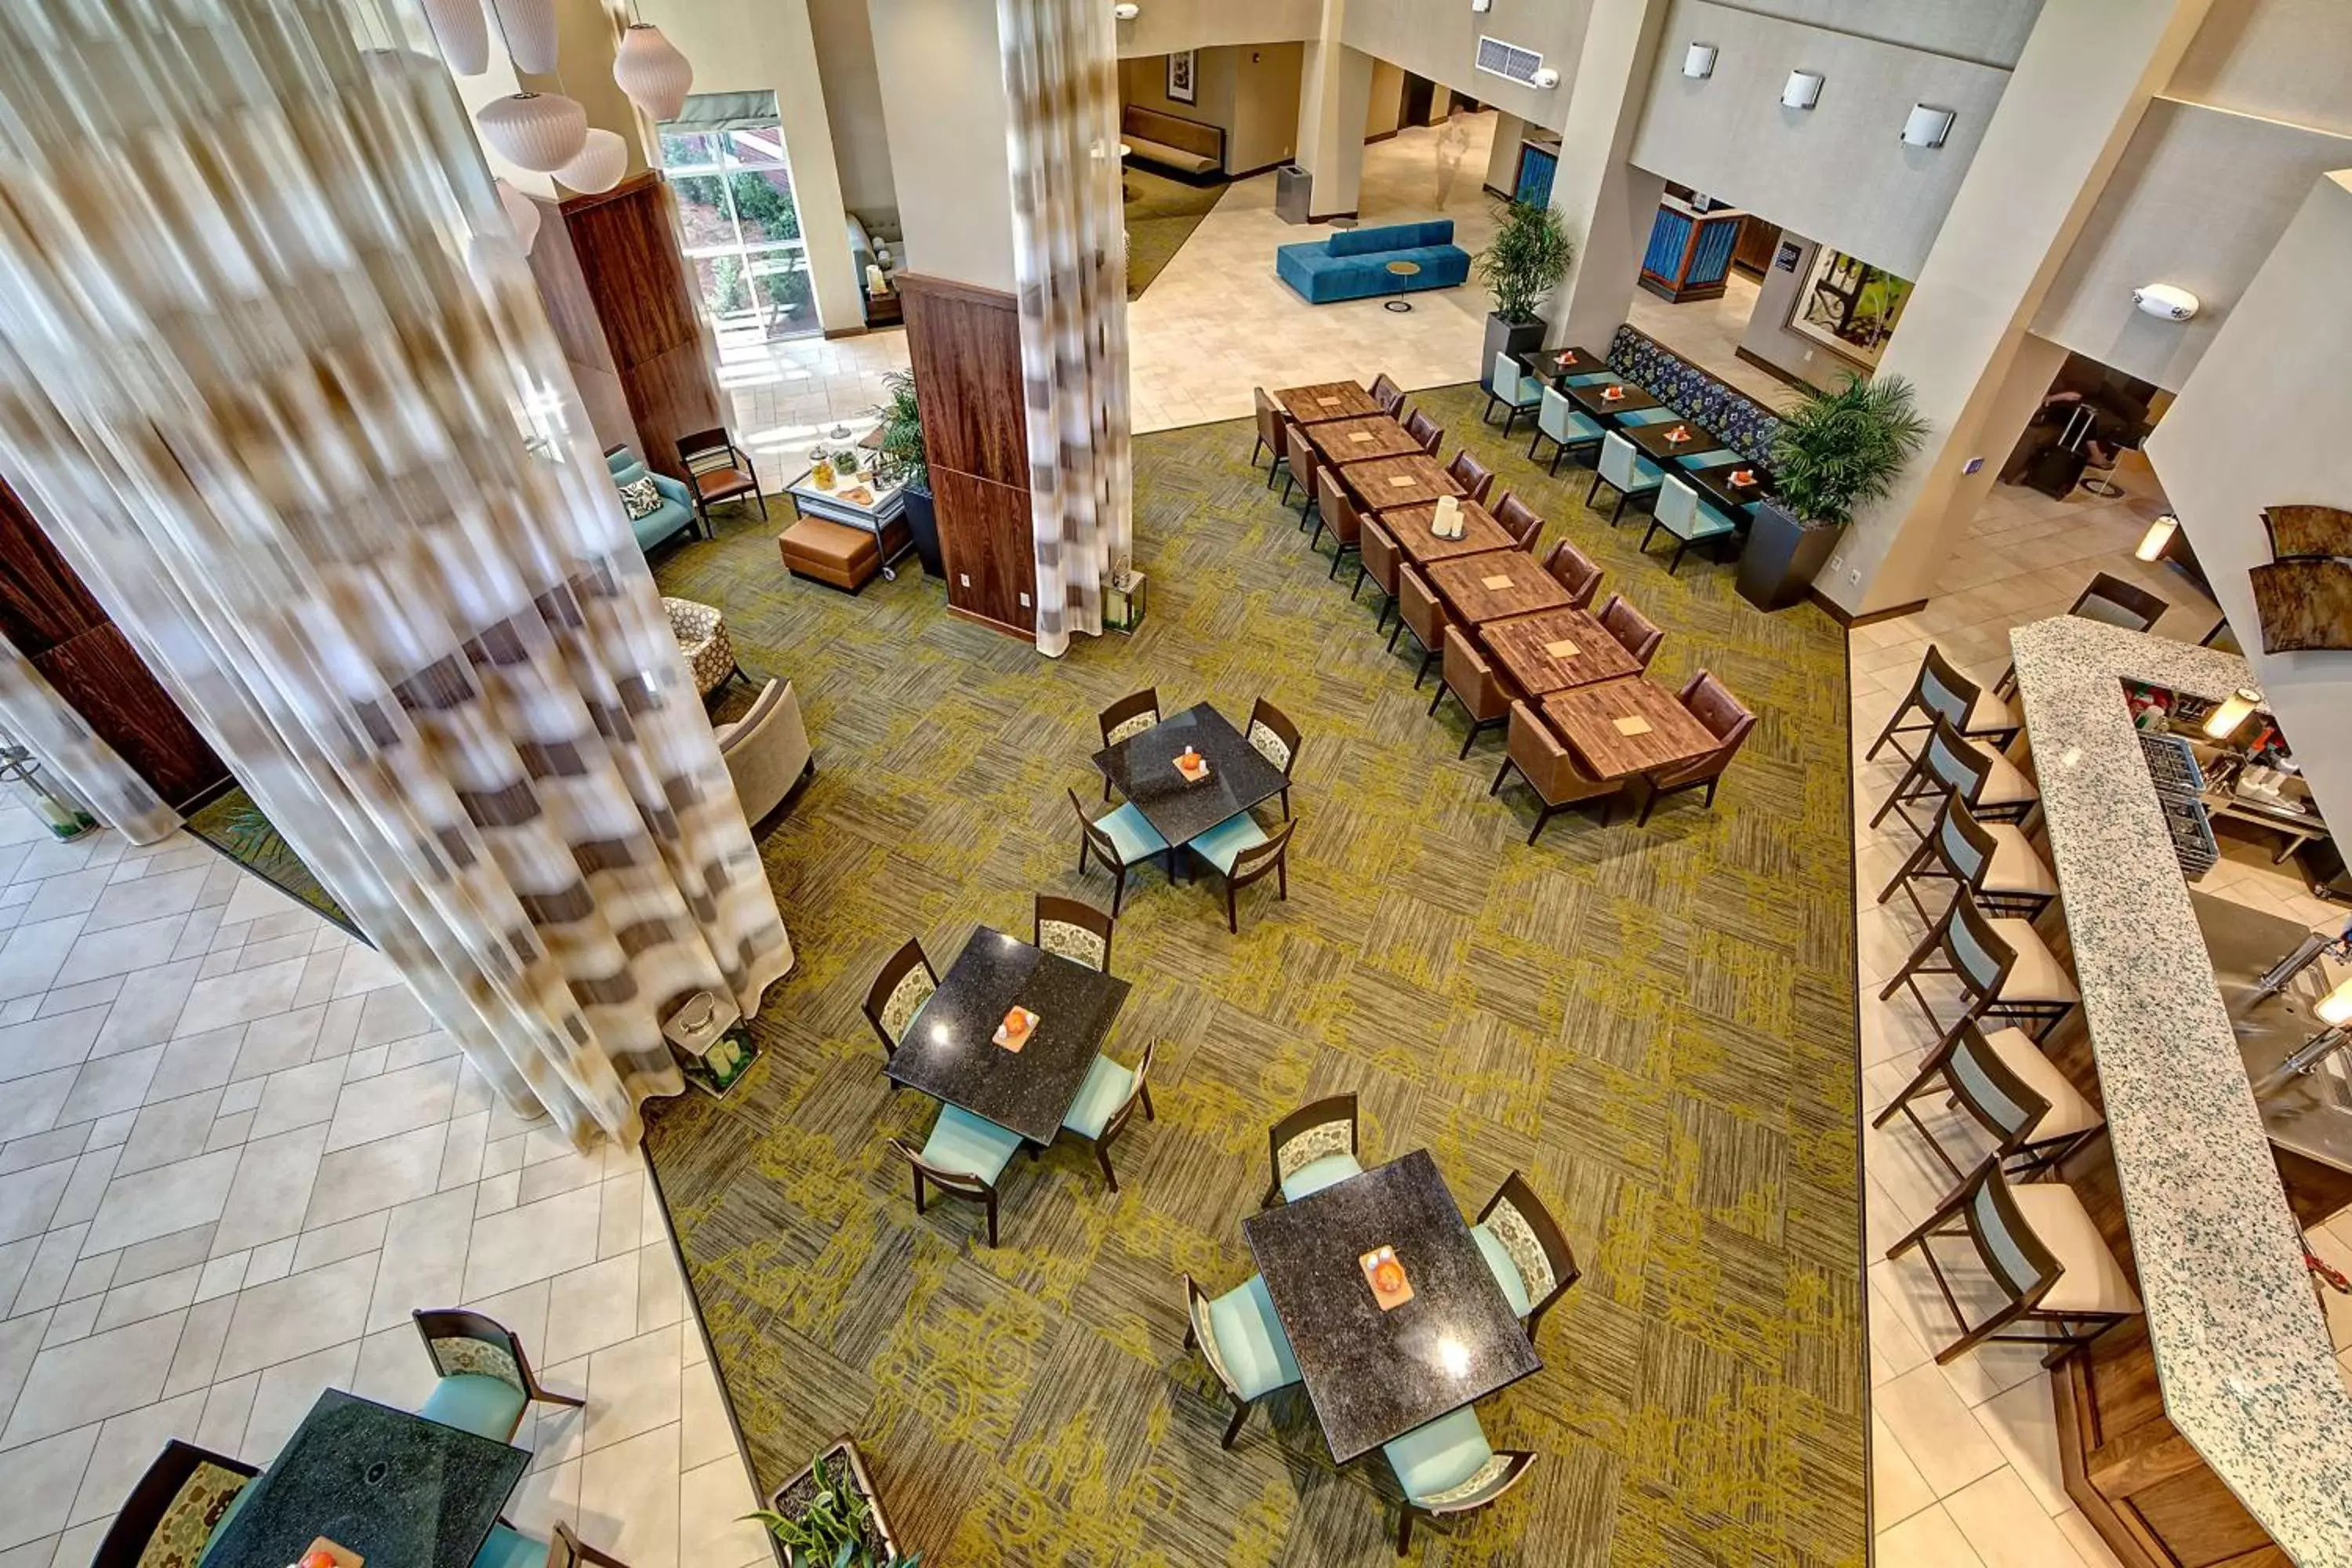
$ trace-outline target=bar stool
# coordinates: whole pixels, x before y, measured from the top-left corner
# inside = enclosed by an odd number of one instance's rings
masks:
[[[1948,1029],[1916,984],[1916,976],[1945,974],[1954,976],[1968,997],[1958,1022],[1990,1015],[2026,1026],[2040,1025],[2032,1037],[2042,1039],[2079,1003],[2079,991],[2060,961],[2031,924],[2020,918],[1987,916],[1964,884],[1952,903],[1879,994],[1884,1001],[1907,987],[1922,1008],[1932,1029],[1940,1036]],[[1943,966],[1930,963],[1939,955],[1949,962]]]
[[[1864,760],[1872,760],[1890,741],[1906,759],[1914,755],[1896,736],[1929,731],[1936,718],[1948,719],[1965,738],[1990,740],[2003,749],[2021,726],[2005,701],[1979,687],[1945,660],[1932,643],[1927,649],[1913,687],[1866,752]],[[1918,714],[1920,722],[1904,723],[1906,715]]]
[[[1961,1335],[1936,1354],[1937,1363],[1947,1363],[1986,1341],[2032,1343],[2052,1347],[2044,1364],[2054,1364],[2064,1352],[2087,1343],[2106,1329],[2143,1311],[2132,1284],[2072,1187],[2059,1182],[2011,1185],[1996,1166],[1987,1165],[1951,1194],[1935,1215],[1888,1250],[1889,1260],[1916,1246],[1926,1261]],[[1973,1325],[1963,1311],[1930,1241],[1965,1237],[2006,1304]],[[2045,1332],[2007,1331],[2039,1327]]]
[[[1899,1112],[1911,1121],[1956,1180],[1966,1174],[1911,1106],[1914,1100],[1937,1084],[1997,1140],[1990,1158],[2013,1176],[2023,1176],[2053,1167],[2104,1127],[2103,1115],[2021,1029],[2000,1028],[1989,1035],[1972,1019],[1948,1032],[1907,1086],[1872,1121],[1873,1127],[1883,1127]]]
[[[2023,822],[2040,804],[2037,786],[2000,752],[1962,737],[1948,721],[1939,718],[1929,740],[1871,819],[1874,828],[1892,809],[1913,832],[1925,839],[1933,825],[1923,826],[1908,808],[1914,803],[1957,794],[1979,821]]]
[[[1923,878],[1947,879],[1969,889],[1988,911],[2034,921],[2058,895],[2058,885],[2046,862],[2018,826],[2006,823],[1979,824],[1956,790],[1948,794],[1930,831],[1876,899],[1882,905],[1900,888],[1925,921],[1933,919],[1918,896],[1916,882]]]

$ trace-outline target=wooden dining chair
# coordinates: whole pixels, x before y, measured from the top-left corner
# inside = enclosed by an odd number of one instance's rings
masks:
[[[1402,558],[1392,535],[1373,517],[1365,517],[1360,524],[1360,574],[1351,591],[1351,603],[1368,580],[1382,593],[1376,620],[1376,633],[1384,628],[1389,616],[1395,605],[1398,593],[1398,573]]]
[[[1114,917],[1083,901],[1041,893],[1034,897],[1034,945],[1041,950],[1108,974],[1116,924]]]
[[[1489,1507],[1518,1482],[1538,1456],[1531,1450],[1496,1450],[1489,1445],[1474,1406],[1466,1405],[1383,1444],[1381,1449],[1402,1494],[1396,1555],[1407,1556],[1416,1518],[1436,1522]]]
[[[1465,447],[1459,448],[1445,468],[1446,475],[1460,486],[1466,498],[1484,506],[1491,490],[1495,476]]]
[[[1449,693],[1461,704],[1470,721],[1457,759],[1465,759],[1480,732],[1507,725],[1512,706],[1523,696],[1507,676],[1493,668],[1482,650],[1459,626],[1448,626],[1444,630],[1440,669],[1441,680],[1428,710],[1433,718]]]
[[[919,1215],[925,1212],[927,1186],[985,1207],[987,1242],[992,1248],[998,1242],[999,1183],[1006,1165],[1024,1142],[1017,1133],[953,1105],[942,1104],[932,1130],[919,1152],[895,1135],[887,1141],[912,1168],[915,1207]]]
[[[1532,555],[1543,527],[1543,519],[1515,493],[1506,493],[1491,512],[1494,518],[1512,537],[1517,548]]]
[[[1923,800],[1938,806],[1946,795],[1956,792],[1979,821],[2024,822],[2039,805],[2038,788],[2005,754],[1990,746],[1967,740],[1947,721],[1937,717],[1927,742],[1872,817],[1869,824],[1874,828],[1892,811],[1916,837],[1926,837],[1933,823],[1923,824],[1914,814]]]
[[[1606,826],[1625,781],[1598,779],[1586,772],[1573,752],[1564,746],[1528,703],[1517,700],[1510,707],[1505,758],[1488,794],[1495,796],[1516,767],[1538,799],[1538,811],[1526,843],[1532,846],[1552,816],[1572,805],[1600,802],[1601,825]]]
[[[1279,796],[1281,812],[1286,820],[1290,816],[1289,785],[1302,738],[1300,730],[1277,708],[1262,696],[1255,700],[1244,734],[1246,742],[1281,773],[1286,782]]]
[[[1222,1448],[1231,1449],[1255,1403],[1268,1394],[1301,1382],[1301,1373],[1261,1275],[1254,1273],[1242,1286],[1212,1300],[1188,1272],[1182,1276],[1186,1297],[1185,1348],[1198,1350],[1233,1404],[1233,1415],[1219,1442]]]
[[[1132,693],[1098,712],[1098,726],[1104,750],[1157,726],[1161,717],[1155,686]],[[1110,776],[1105,774],[1103,800],[1108,803],[1113,793]]]
[[[2053,871],[2021,827],[2010,823],[1979,823],[1958,789],[1947,792],[1929,831],[1876,898],[1881,905],[1900,889],[1923,920],[1934,920],[1916,890],[1920,879],[1942,879],[1968,889],[1988,912],[2036,920],[2057,897],[2059,889]]]
[[[1270,489],[1275,470],[1286,460],[1285,426],[1288,420],[1281,408],[1263,387],[1253,387],[1253,395],[1256,437],[1251,457],[1253,468],[1261,452],[1271,452],[1273,460],[1269,463],[1267,482]]]
[[[1907,735],[1927,736],[1939,718],[1948,721],[1963,736],[1972,741],[1983,740],[2003,750],[2018,732],[2021,724],[2007,703],[1964,675],[1941,656],[1939,649],[1931,643],[1926,650],[1913,685],[1864,754],[1864,761],[1874,759],[1880,750],[1890,743],[1908,760],[1916,761],[1916,755],[1901,738]]]
[[[1378,374],[1370,388],[1370,395],[1381,406],[1383,412],[1392,417],[1396,417],[1404,402],[1406,395],[1386,372]]]
[[[2015,1179],[2054,1167],[2102,1130],[2104,1116],[2022,1030],[2009,1026],[1987,1033],[1976,1020],[1965,1019],[1948,1031],[1911,1080],[1873,1120],[1873,1128],[1883,1128],[1898,1113],[1910,1121],[1956,1181],[1990,1159]],[[1940,1096],[1967,1113],[1994,1142],[1989,1155],[1972,1147],[1966,1151],[1966,1165],[1953,1159],[1934,1130],[1920,1119],[1913,1104],[1923,1096]]]
[[[1392,651],[1398,630],[1408,631],[1423,652],[1414,682],[1415,690],[1426,677],[1432,665],[1442,654],[1444,631],[1451,618],[1444,603],[1423,576],[1411,564],[1399,565],[1398,626],[1391,631],[1388,647]]]
[[[1646,670],[1663,641],[1664,632],[1644,616],[1621,595],[1613,595],[1595,618]]]
[[[2021,918],[1987,915],[1965,885],[1882,989],[1880,1000],[1892,1000],[1898,991],[1908,989],[1933,1031],[1939,1037],[1957,1023],[1990,1016],[2023,1026],[2037,1040],[2045,1037],[2081,1000],[2074,980],[2032,924]],[[1948,976],[1961,992],[1961,1013],[1948,1026],[1917,984],[1920,976]]]
[[[1336,542],[1326,581],[1334,580],[1344,558],[1351,552],[1360,552],[1361,516],[1339,468],[1328,467],[1319,471],[1318,516],[1309,549],[1317,549],[1327,525]]]
[[[2143,1310],[2131,1281],[2074,1190],[2059,1181],[2011,1184],[1996,1164],[1986,1164],[1952,1193],[1930,1216],[1887,1251],[1890,1262],[1916,1247],[1931,1274],[1960,1334],[1935,1353],[1937,1364],[1946,1364],[1983,1342],[2019,1342],[2046,1346],[2045,1366]],[[1931,1243],[1963,1238],[1973,1244],[1966,1255],[1990,1281],[2003,1304],[1972,1322]]]
[[[503,1443],[512,1438],[529,1405],[535,1402],[584,1408],[583,1398],[551,1392],[538,1383],[518,1336],[495,1320],[476,1311],[451,1310],[415,1310],[411,1315],[436,1374],[436,1384],[416,1413],[425,1418]]]
[[[1090,1146],[1113,1194],[1119,1190],[1109,1151],[1139,1109],[1146,1120],[1156,1120],[1148,1088],[1150,1068],[1157,1041],[1148,1045],[1137,1066],[1132,1070],[1097,1052],[1061,1127]]]
[[[1272,1207],[1277,1198],[1292,1203],[1360,1173],[1359,1096],[1351,1091],[1313,1101],[1285,1116],[1269,1130],[1270,1182],[1260,1208]]]
[[[258,1469],[237,1459],[175,1438],[167,1440],[115,1514],[90,1561],[91,1568],[194,1568],[203,1552],[228,1524]],[[58,1517],[62,1518],[70,1497],[54,1498]],[[150,1562],[151,1547],[164,1548]],[[74,1481],[68,1478],[64,1489],[70,1493]]]
[[[1421,443],[1425,455],[1433,457],[1443,442],[1444,432],[1423,410],[1414,409],[1402,421],[1408,436]]]
[[[866,1016],[884,1046],[887,1068],[909,1023],[938,987],[938,979],[918,938],[911,938],[891,955],[870,985],[862,1006]],[[894,1093],[898,1085],[892,1079],[891,1088]]]
[[[1237,934],[1237,895],[1239,890],[1272,874],[1277,879],[1278,897],[1286,901],[1286,852],[1297,822],[1286,819],[1269,833],[1247,812],[1241,812],[1193,839],[1188,847],[1223,876],[1230,933]]]
[[[1484,1259],[1532,1338],[1544,1313],[1580,1278],[1580,1270],[1566,1236],[1519,1171],[1513,1170],[1481,1211],[1471,1231]]]
[[[1708,670],[1699,670],[1678,694],[1683,706],[1717,740],[1716,749],[1687,763],[1645,774],[1648,790],[1636,824],[1645,825],[1658,802],[1677,793],[1703,787],[1706,792],[1705,807],[1711,810],[1719,781],[1756,725],[1756,715],[1742,705]]]
[[[2096,620],[2143,634],[2151,631],[2170,607],[2168,602],[2157,594],[2105,572],[2096,573],[2068,609],[2067,615]],[[2015,667],[2011,663],[1992,688],[1996,696],[2007,700],[2016,690]]]
[[[684,435],[676,441],[678,457],[706,529],[709,526],[709,507],[747,495],[757,500],[763,522],[769,515],[751,458],[735,444],[724,426]]]
[[[1090,817],[1072,788],[1066,792],[1082,832],[1077,874],[1086,875],[1090,855],[1114,874],[1114,895],[1110,911],[1115,920],[1121,909],[1126,878],[1132,867],[1159,856],[1166,857],[1170,880],[1175,879],[1175,853],[1133,803],[1127,802],[1097,817]]]
[[[1282,503],[1288,504],[1294,485],[1301,490],[1300,529],[1305,530],[1308,514],[1317,510],[1318,497],[1316,479],[1319,460],[1303,425],[1293,423],[1286,430],[1287,464],[1282,492]]]
[[[1570,595],[1572,606],[1580,610],[1586,609],[1595,597],[1603,575],[1602,570],[1579,549],[1569,538],[1563,537],[1556,542],[1544,562],[1544,569]]]

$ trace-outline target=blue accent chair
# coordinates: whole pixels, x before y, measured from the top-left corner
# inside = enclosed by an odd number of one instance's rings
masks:
[[[1119,1191],[1108,1152],[1111,1143],[1122,1133],[1139,1107],[1147,1120],[1157,1120],[1150,1100],[1148,1080],[1156,1042],[1148,1045],[1136,1068],[1131,1069],[1097,1053],[1061,1126],[1091,1145],[1111,1192]]]
[[[1212,1300],[1188,1273],[1184,1278],[1187,1300],[1186,1349],[1198,1349],[1234,1403],[1234,1415],[1221,1439],[1221,1447],[1231,1448],[1256,1399],[1300,1381],[1302,1375],[1261,1276],[1254,1273],[1243,1285]]]
[[[436,1386],[416,1412],[424,1417],[502,1443],[511,1440],[530,1403],[537,1401],[579,1408],[585,1404],[580,1397],[551,1393],[538,1383],[518,1337],[492,1318],[463,1310],[416,1310],[411,1315],[437,1375]]]
[[[1517,416],[1536,410],[1547,388],[1542,379],[1528,373],[1522,363],[1506,352],[1496,352],[1490,371],[1490,388],[1486,407],[1482,412],[1482,423],[1489,423],[1496,403],[1506,405],[1508,412],[1503,432],[1507,439],[1514,430]]]
[[[998,1182],[1007,1163],[1024,1142],[1019,1134],[955,1106],[943,1104],[931,1131],[919,1152],[895,1136],[889,1143],[911,1165],[917,1214],[924,1213],[927,1183],[941,1191],[985,1205],[987,1243],[992,1247],[998,1240]]]
[[[1404,1494],[1397,1552],[1402,1558],[1408,1551],[1414,1517],[1433,1518],[1471,1511],[1492,1503],[1515,1484],[1536,1457],[1531,1450],[1495,1450],[1488,1442],[1473,1407],[1465,1405],[1389,1441],[1382,1450]]]
[[[616,488],[650,475],[664,503],[646,517],[632,520],[631,527],[642,551],[646,552],[695,524],[696,514],[690,493],[683,482],[649,470],[635,451],[623,445],[605,453],[609,471]]]
[[[1556,450],[1549,469],[1556,476],[1560,460],[1571,450],[1597,448],[1607,431],[1601,424],[1575,406],[1571,400],[1554,387],[1544,387],[1538,413],[1537,428],[1528,454],[1530,461],[1536,460],[1540,443],[1548,437],[1556,443]]]
[[[1620,523],[1626,502],[1656,495],[1664,479],[1664,470],[1638,451],[1628,438],[1612,431],[1603,437],[1593,482],[1588,490],[1587,508],[1592,508],[1599,489],[1605,484],[1620,492],[1612,517],[1612,529]]]
[[[1124,886],[1129,869],[1138,863],[1164,855],[1171,881],[1175,879],[1175,854],[1134,803],[1126,803],[1098,817],[1090,817],[1072,789],[1067,793],[1081,826],[1080,875],[1085,875],[1090,853],[1115,874],[1112,916],[1117,917],[1123,900]]]
[[[1269,1130],[1271,1182],[1260,1206],[1271,1207],[1277,1196],[1293,1203],[1362,1173],[1359,1156],[1359,1110],[1357,1094],[1349,1092],[1317,1100],[1289,1114]],[[1345,1147],[1339,1146],[1344,1132]]]
[[[1453,243],[1454,226],[1450,218],[1423,222],[1336,231],[1325,239],[1282,246],[1276,251],[1276,275],[1306,301],[1316,304],[1459,286],[1469,279],[1470,253]],[[1390,270],[1391,262],[1412,262],[1419,270],[1406,274]]]

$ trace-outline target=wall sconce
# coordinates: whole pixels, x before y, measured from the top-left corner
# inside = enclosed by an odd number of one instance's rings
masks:
[[[1906,144],[1924,148],[1939,148],[1945,144],[1955,119],[1954,111],[1920,103],[1914,106],[1900,134],[1900,138]]]
[[[1116,20],[1123,22],[1132,22],[1139,16],[1140,9],[1139,4],[1123,3],[1113,5],[1113,16]]]
[[[2179,528],[2179,520],[2174,514],[2165,513],[2153,520],[2135,552],[2137,560],[2150,563],[2158,560]]]
[[[2159,283],[2141,286],[2134,289],[2134,303],[2141,311],[2162,320],[2182,321],[2191,319],[2200,309],[2200,300],[2193,293],[2175,286]]]
[[[1784,107],[1802,110],[1811,110],[1816,107],[1825,79],[1821,74],[1803,70],[1791,71],[1783,90],[1780,101]]]
[[[2203,732],[2209,739],[2226,742],[2263,700],[2258,689],[2250,687],[2240,689],[2219,703],[2204,722]]]
[[[2346,978],[2314,1006],[2315,1016],[2323,1024],[2332,1027],[2352,1026],[2352,978]]]
[[[1718,53],[1717,47],[1712,44],[1694,42],[1688,46],[1683,67],[1683,76],[1695,79],[1706,79],[1711,78]]]

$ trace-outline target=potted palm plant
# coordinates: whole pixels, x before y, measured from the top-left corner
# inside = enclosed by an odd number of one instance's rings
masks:
[[[1480,371],[1481,388],[1491,392],[1492,369],[1497,353],[1523,353],[1541,348],[1545,327],[1538,310],[1548,296],[1565,276],[1573,258],[1573,246],[1556,212],[1548,206],[1514,202],[1496,235],[1475,261],[1480,278],[1488,285],[1495,307],[1486,321]]]
[[[1740,564],[1738,590],[1760,608],[1780,609],[1803,597],[1855,510],[1889,494],[1902,469],[1924,441],[1928,423],[1917,411],[1913,389],[1904,378],[1849,375],[1832,391],[1809,390],[1796,408],[1782,416],[1769,449],[1773,496],[1760,503]]]
[[[852,1439],[845,1435],[814,1458],[810,1467],[773,1494],[771,1507],[743,1517],[762,1522],[782,1546],[787,1568],[919,1568],[922,1553],[902,1556],[881,1510],[879,1499]]]
[[[887,399],[877,411],[881,420],[881,439],[875,461],[876,477],[881,483],[903,486],[904,513],[926,575],[944,581],[944,573],[914,377],[911,370],[893,370],[883,377]]]

